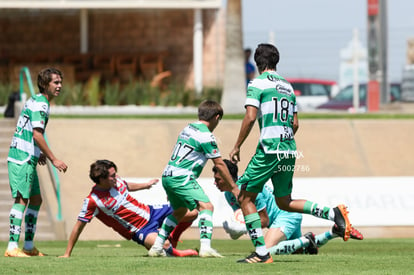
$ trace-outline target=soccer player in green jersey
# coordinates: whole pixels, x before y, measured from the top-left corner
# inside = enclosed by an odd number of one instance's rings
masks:
[[[276,47],[270,44],[259,44],[255,52],[254,59],[260,75],[249,84],[245,104],[246,111],[237,140],[230,154],[230,159],[236,162],[240,160],[240,149],[243,143],[248,136],[257,118],[260,130],[260,136],[257,148],[244,173],[238,181],[240,187],[240,195],[238,199],[245,219],[247,229],[256,251],[238,262],[249,263],[271,263],[272,259],[265,243],[259,215],[254,203],[257,195],[261,192],[265,183],[270,179],[273,184],[276,201],[279,208],[286,211],[310,214],[316,217],[334,221],[337,226],[338,234],[346,241],[350,238],[351,225],[348,218],[346,206],[342,205],[332,208],[305,200],[295,200],[291,198],[293,169],[282,169],[286,167],[294,167],[297,153],[294,136],[299,126],[297,113],[296,98],[292,86],[281,76],[276,71],[276,67],[279,61],[279,53]]]
[[[219,173],[233,194],[238,197],[239,189],[232,179],[226,165],[222,159],[214,136],[212,133],[223,116],[223,109],[217,102],[210,100],[205,100],[198,107],[198,121],[190,124],[183,129],[179,135],[171,156],[162,176],[162,183],[174,212],[165,219],[162,225],[155,242],[147,254],[150,256],[165,256],[163,248],[164,242],[186,213],[196,208],[199,212],[200,247],[199,254],[200,257],[222,257],[218,252],[211,247],[211,241],[213,226],[212,218],[213,210],[213,205],[197,181],[200,174],[208,159],[212,160]]]
[[[47,143],[43,135],[49,118],[49,102],[61,93],[63,76],[59,70],[52,68],[47,68],[38,73],[38,86],[40,93],[33,96],[26,102],[17,122],[16,130],[12,139],[8,156],[8,164],[9,182],[14,203],[9,215],[10,227],[9,243],[4,255],[7,257],[20,257],[41,256],[45,255],[38,251],[33,243],[36,227],[38,214],[42,201],[40,190],[39,181],[36,169],[37,164],[44,165],[47,157],[60,172],[66,172],[67,166],[64,162],[56,158]],[[25,240],[23,250],[19,249],[18,244],[20,236],[23,215],[25,220]]]

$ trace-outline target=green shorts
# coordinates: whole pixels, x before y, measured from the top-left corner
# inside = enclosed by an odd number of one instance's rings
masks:
[[[198,183],[193,177],[185,176],[181,176],[173,177],[167,176],[162,178],[162,183],[165,190],[167,194],[169,202],[173,209],[177,209],[181,207],[188,208],[190,211],[197,208],[199,200],[206,203],[210,201],[202,188]]]
[[[271,179],[274,189],[273,194],[277,197],[282,197],[291,194],[292,190],[292,180],[294,172],[293,168],[295,164],[296,159],[295,155],[272,154],[265,154],[261,148],[259,147],[250,161],[244,173],[237,182],[241,189],[249,192],[258,193],[262,192],[263,187],[268,180]]]
[[[37,161],[32,160],[23,164],[17,164],[9,161],[8,166],[9,182],[12,195],[13,198],[16,198],[20,193],[23,199],[27,199],[34,195],[40,195],[40,189],[38,177],[36,169]]]

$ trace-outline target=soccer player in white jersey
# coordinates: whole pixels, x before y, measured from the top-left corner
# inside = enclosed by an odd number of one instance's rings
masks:
[[[236,162],[240,160],[240,149],[257,119],[259,124],[260,136],[257,148],[244,173],[238,181],[238,185],[241,186],[239,200],[249,235],[255,248],[255,252],[238,262],[247,263],[271,263],[273,260],[265,244],[259,216],[254,203],[257,195],[262,190],[265,183],[270,179],[273,184],[276,201],[279,208],[286,211],[310,214],[316,217],[334,221],[337,227],[338,233],[345,241],[349,240],[351,227],[346,206],[342,205],[332,208],[305,200],[295,200],[291,199],[293,173],[295,169],[285,169],[294,167],[297,153],[294,136],[299,126],[297,113],[296,98],[292,86],[281,76],[276,71],[276,67],[279,61],[279,53],[276,47],[270,44],[259,44],[255,52],[254,59],[260,75],[249,83],[245,104],[246,111],[237,140],[230,154],[230,159]]]
[[[320,234],[314,235],[311,231],[302,236],[301,230],[302,214],[294,212],[289,212],[279,209],[276,203],[270,187],[266,184],[263,189],[256,198],[255,205],[258,211],[261,221],[262,228],[268,228],[264,238],[267,247],[272,255],[297,254],[318,254],[318,248],[325,245],[329,240],[340,237],[336,233],[336,225],[333,225],[332,229]],[[217,169],[213,167],[214,178],[216,187],[222,192],[224,192],[225,198],[228,204],[236,214],[240,210],[240,206],[237,200],[231,193],[223,182],[221,176],[217,173]],[[223,221],[223,227],[232,239],[237,239],[242,235],[247,233],[246,227],[239,222],[234,221],[234,219]],[[225,159],[225,162],[235,182],[238,178],[238,169],[237,165],[229,160]],[[363,235],[356,229],[352,227],[350,237],[354,239],[363,240]]]
[[[199,211],[200,248],[199,253],[199,257],[222,257],[216,250],[211,247],[211,239],[213,227],[212,217],[213,213],[213,205],[197,181],[198,178],[208,159],[211,159],[224,181],[235,196],[238,196],[239,191],[237,186],[233,181],[225,164],[222,159],[214,136],[212,133],[223,116],[223,109],[217,102],[210,100],[205,100],[198,106],[198,121],[190,124],[183,129],[179,135],[171,156],[162,176],[162,183],[174,212],[165,219],[154,244],[147,255],[152,256],[166,256],[162,249],[163,244],[177,224],[187,212],[196,209]]]
[[[14,203],[9,215],[10,229],[8,246],[4,256],[9,257],[20,257],[41,256],[45,255],[34,246],[33,241],[36,229],[38,213],[42,202],[38,176],[36,171],[36,167],[38,163],[42,165],[46,164],[46,157],[60,171],[66,172],[68,167],[64,162],[55,157],[44,138],[44,134],[49,117],[49,102],[61,93],[63,76],[59,70],[52,68],[47,68],[38,73],[38,86],[40,93],[33,96],[26,102],[18,120],[15,132],[12,139],[8,156],[8,164],[9,182]],[[25,220],[25,240],[23,250],[18,247],[23,216]]]
[[[152,246],[156,237],[160,226],[165,217],[172,213],[172,209],[170,205],[166,204],[160,205],[147,205],[140,202],[130,195],[128,191],[135,191],[147,188],[158,181],[158,179],[151,180],[147,183],[138,183],[126,182],[116,175],[117,167],[112,161],[106,160],[98,160],[91,164],[89,176],[95,184],[90,193],[85,199],[77,221],[74,226],[70,235],[65,253],[62,257],[66,258],[71,256],[72,251],[79,237],[87,224],[95,217],[107,226],[111,228],[127,240],[132,240],[148,249]],[[163,250],[170,255],[179,257],[192,256],[197,255],[197,251],[189,249],[185,250],[178,250],[173,248],[171,244],[166,243]],[[192,221],[197,217],[197,213],[189,213],[186,216],[186,221]]]

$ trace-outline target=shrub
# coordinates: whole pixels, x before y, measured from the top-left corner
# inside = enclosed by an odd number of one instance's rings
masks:
[[[60,95],[54,99],[54,104],[59,105],[71,106],[75,105],[88,106],[110,105],[114,106],[121,105],[179,106],[197,106],[203,99],[212,99],[220,102],[222,92],[221,88],[215,87],[205,88],[201,94],[197,94],[194,90],[185,88],[183,84],[177,83],[171,83],[162,89],[158,87],[152,87],[149,81],[132,81],[126,84],[122,85],[118,82],[111,83],[111,82],[100,84],[100,76],[94,76],[86,84],[78,83],[72,84],[66,83],[64,84]],[[13,91],[11,84],[0,83],[0,106],[7,105],[9,96]],[[27,97],[31,96],[26,82],[23,87]],[[37,87],[34,87],[35,93],[37,93]]]

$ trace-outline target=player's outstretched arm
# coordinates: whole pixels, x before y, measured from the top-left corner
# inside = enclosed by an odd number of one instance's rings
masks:
[[[141,183],[127,182],[128,191],[136,191],[140,190],[149,189],[155,184],[160,181],[158,180],[160,179],[153,179],[145,183]]]
[[[71,234],[69,238],[66,250],[64,255],[60,256],[60,258],[67,258],[71,256],[71,253],[78,239],[86,224],[86,222],[83,222],[78,220],[74,226],[72,230]]]

